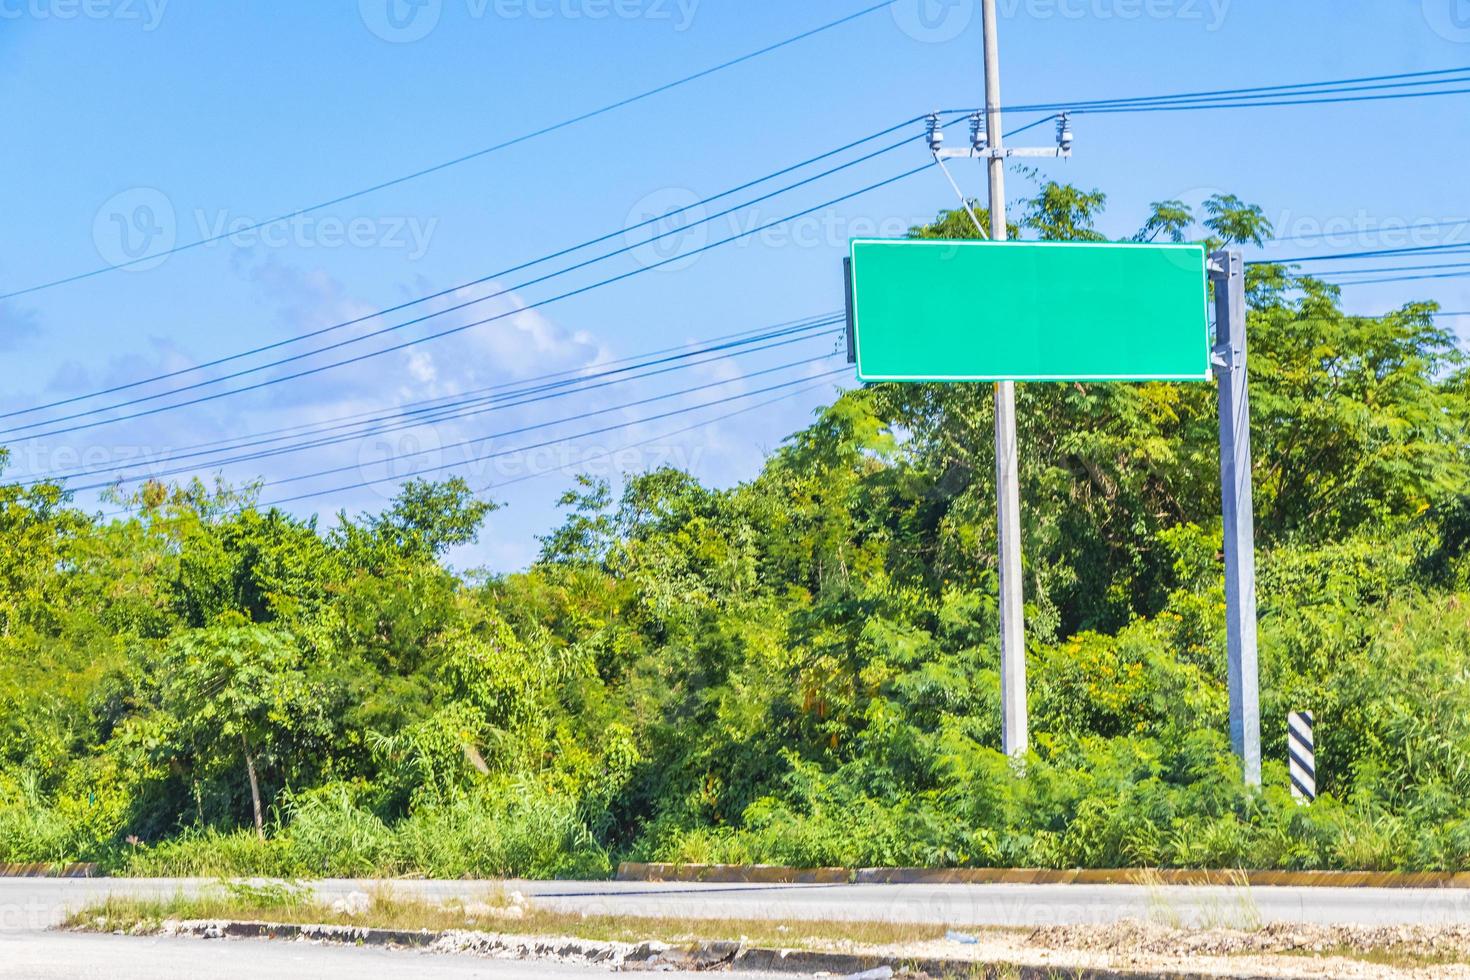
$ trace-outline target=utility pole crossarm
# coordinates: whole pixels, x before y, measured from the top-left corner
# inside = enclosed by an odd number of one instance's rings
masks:
[[[993,147],[975,148],[951,149],[938,151],[937,155],[942,159],[1005,159],[1017,157],[1034,158],[1056,158],[1067,159],[1072,156],[1072,150],[1058,147]]]
[[[944,131],[937,113],[931,113],[927,119],[928,140],[931,151],[938,160],[962,159],[999,160],[1014,158],[1045,158],[1068,159],[1072,156],[1074,139],[1068,112],[1057,115],[1056,144],[1051,147],[1005,147],[999,134],[994,144],[990,143],[989,132],[1000,133],[1000,109],[998,105],[971,117],[970,145],[965,148],[943,149]],[[994,120],[988,119],[993,112]]]

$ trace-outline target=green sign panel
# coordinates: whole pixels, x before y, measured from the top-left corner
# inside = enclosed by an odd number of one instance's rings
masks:
[[[1205,251],[1203,245],[886,240],[855,239],[851,244],[849,313],[860,381],[1087,381],[1208,380],[1210,372]]]

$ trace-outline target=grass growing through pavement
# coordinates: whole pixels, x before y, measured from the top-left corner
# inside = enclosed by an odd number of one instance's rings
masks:
[[[751,945],[791,948],[832,948],[842,946],[889,946],[942,939],[947,931],[943,926],[881,922],[805,921],[780,922],[754,919],[588,915],[535,908],[492,886],[466,900],[452,900],[442,904],[396,895],[390,884],[377,887],[355,909],[320,899],[308,888],[280,883],[264,884],[222,883],[199,894],[157,898],[112,896],[87,906],[68,917],[65,927],[85,931],[147,933],[159,930],[166,921],[197,920],[265,921],[301,925],[344,925],[414,931],[476,930],[515,935],[573,937],[590,941],[640,942],[654,940],[675,944],[702,941],[741,940]]]
[[[189,920],[263,921],[299,925],[337,925],[432,933],[465,930],[524,937],[568,937],[594,942],[664,942],[674,946],[705,941],[740,941],[749,946],[832,951],[897,950],[945,938],[946,928],[938,925],[823,920],[786,922],[755,919],[588,915],[537,908],[514,893],[492,884],[442,903],[401,895],[387,882],[357,895],[355,901],[323,900],[307,886],[281,882],[253,883],[222,882],[197,894],[151,898],[112,896],[70,915],[64,926],[77,930],[147,934],[160,931],[166,922]],[[1353,942],[1332,942],[1313,949],[1299,947],[1293,935],[1233,949],[1194,950],[1193,954],[1268,963],[1278,957],[1329,965],[1339,960],[1397,969],[1430,969],[1468,962],[1463,936],[1395,936],[1390,933]],[[990,942],[991,955],[999,945],[1022,955],[1028,950],[1119,953],[1117,927],[1103,927],[1062,937],[1046,935],[1047,930],[990,928],[965,930]],[[1194,927],[1160,922],[1155,910],[1149,918],[1187,936],[1221,932],[1259,936],[1262,927],[1252,905],[1228,907],[1228,915],[1206,913]],[[1165,960],[1191,955],[1188,941],[1175,948],[1145,943],[1128,955]],[[947,954],[963,957],[967,948],[955,945]]]

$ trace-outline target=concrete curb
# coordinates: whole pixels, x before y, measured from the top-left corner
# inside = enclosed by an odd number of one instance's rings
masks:
[[[862,872],[843,868],[822,868],[806,869],[767,865],[690,865],[626,862],[619,865],[615,880],[623,881],[740,883],[803,884],[848,884],[856,882]]]
[[[1144,869],[1056,870],[971,868],[957,869],[889,868],[844,869],[840,868],[799,869],[776,866],[690,865],[650,863],[622,863],[615,878],[620,881],[779,884],[1028,884],[1230,886],[1245,884],[1256,887],[1456,888],[1470,888],[1470,873],[1431,873],[1316,871],[1222,871],[1218,870]]]
[[[51,864],[38,862],[22,864],[8,863],[0,863],[0,878],[89,878],[98,876],[98,865],[94,863],[81,863]]]
[[[167,924],[164,933],[210,939],[233,938],[304,941],[425,950],[528,960],[580,961],[626,972],[659,972],[668,970],[758,972],[851,977],[886,968],[896,977],[961,978],[968,980],[1220,980],[1256,980],[1255,975],[1143,972],[1049,966],[1045,967],[955,959],[904,958],[875,955],[746,947],[734,942],[702,942],[679,948],[656,942],[634,944],[531,937],[472,932],[419,932],[347,926],[305,925],[242,921],[188,921]]]

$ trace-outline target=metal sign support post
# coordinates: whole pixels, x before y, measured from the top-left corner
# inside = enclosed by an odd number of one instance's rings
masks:
[[[1245,275],[1242,254],[1223,251],[1210,255],[1209,276],[1215,286],[1216,340],[1213,361],[1219,381],[1220,446],[1227,615],[1229,714],[1232,747],[1241,760],[1246,785],[1261,785],[1261,764],[1254,533],[1247,360]]]

